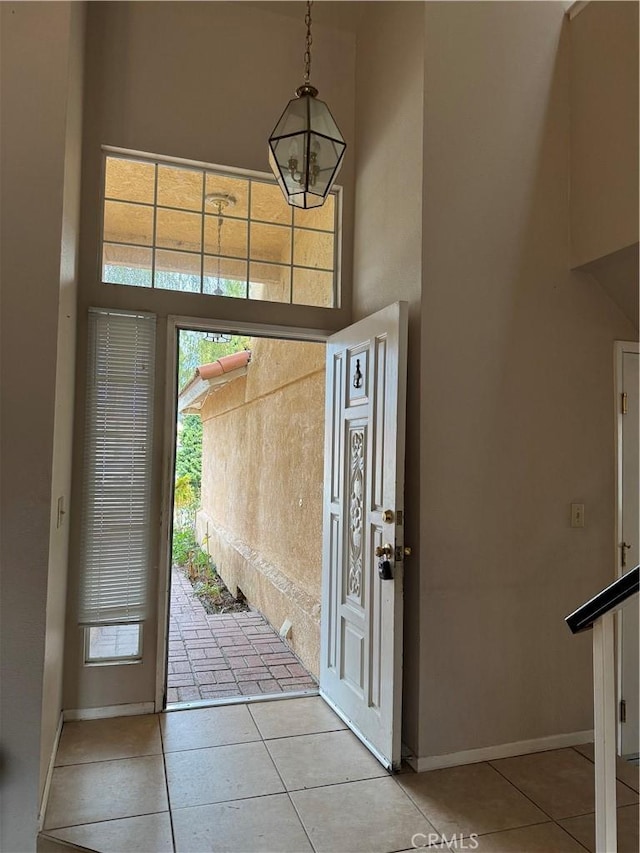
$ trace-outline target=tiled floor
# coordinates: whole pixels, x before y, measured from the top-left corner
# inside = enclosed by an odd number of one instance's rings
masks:
[[[174,567],[172,574],[168,665],[167,700],[168,704],[218,699],[233,696],[250,696],[298,691],[316,691],[317,684],[295,655],[259,612],[251,611],[214,615],[208,615],[192,590],[191,584],[183,572]]]
[[[559,750],[418,774],[409,771],[390,776],[318,696],[170,712],[163,715],[67,723],[63,728],[39,853],[57,853],[65,843],[108,853],[206,853],[217,851],[297,853],[317,851],[387,853],[429,846],[433,849],[478,850],[488,853],[578,853],[593,849],[594,822],[593,767],[588,747]],[[638,773],[621,764],[618,803],[620,853],[638,850]]]

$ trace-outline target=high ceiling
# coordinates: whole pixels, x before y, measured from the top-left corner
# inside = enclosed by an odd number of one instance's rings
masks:
[[[353,0],[315,0],[312,9],[312,18],[314,22],[324,26],[356,33],[366,10],[367,2],[353,2]],[[276,2],[254,2],[254,0],[245,0],[246,4],[255,7],[289,17],[299,19],[303,28],[306,8],[306,3],[299,0],[276,0]]]

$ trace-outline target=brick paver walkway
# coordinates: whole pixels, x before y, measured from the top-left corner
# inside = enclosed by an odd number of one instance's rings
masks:
[[[214,615],[208,615],[194,594],[190,582],[181,570],[174,568],[172,574],[168,666],[167,703],[214,699],[232,696],[245,696],[317,689],[317,683],[271,626],[259,612],[251,611]]]

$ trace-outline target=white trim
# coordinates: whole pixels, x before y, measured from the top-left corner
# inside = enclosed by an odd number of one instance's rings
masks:
[[[168,330],[183,329],[197,331],[228,332],[239,335],[273,338],[281,340],[306,341],[326,343],[333,331],[273,324],[257,323],[229,320],[218,320],[206,318],[196,318],[180,315],[168,315]]]
[[[61,710],[59,717],[53,742],[51,754],[49,758],[48,767],[43,790],[38,817],[38,832],[42,831],[44,826],[44,822],[50,791],[53,772],[63,725],[63,713]]]
[[[607,853],[607,851],[617,851],[616,802],[616,706],[614,676],[614,643],[615,621],[613,612],[607,612],[593,623],[593,681],[594,703],[594,755],[595,777],[595,836],[597,853]]]
[[[175,440],[177,412],[177,332],[181,329],[206,332],[211,331],[231,332],[235,334],[274,338],[284,340],[320,342],[325,343],[332,332],[311,329],[247,322],[197,318],[181,315],[169,315],[167,319],[165,395],[165,411],[163,429],[163,456],[165,468],[162,474],[161,541],[158,577],[158,626],[156,664],[155,712],[161,712],[164,708],[164,701],[169,623],[171,561],[171,543],[173,507],[173,475],[175,463]],[[246,697],[231,697],[234,702],[248,701]]]
[[[416,772],[420,772],[494,760],[538,752],[570,747],[592,742],[594,738],[594,730],[587,730],[577,732],[554,735],[533,739],[468,750],[442,755],[419,757],[406,757],[407,762]]]
[[[197,708],[241,704],[250,704],[268,701],[269,702],[283,700],[291,698],[300,698],[315,697],[319,695],[319,688],[310,688],[296,691],[288,691],[279,693],[252,695],[247,696],[239,695],[224,697],[217,699],[207,699],[173,703],[169,703],[164,710],[165,713],[178,712]]]
[[[190,388],[182,391],[178,398],[178,412],[184,412],[191,410],[189,413],[194,413],[193,410],[202,408],[207,397],[214,387],[226,384],[246,375],[248,371],[247,365],[208,379],[203,379],[199,376]]]
[[[571,22],[574,18],[578,15],[589,5],[589,0],[576,0],[576,2],[573,2],[567,10],[566,14]]]
[[[614,341],[614,400],[615,426],[615,498],[614,549],[614,564],[616,568],[615,575],[616,579],[622,576],[622,570],[620,544],[623,540],[622,519],[622,494],[623,484],[622,469],[623,461],[622,457],[623,415],[621,409],[621,394],[623,390],[623,362],[625,353],[640,353],[640,343],[631,341]],[[616,625],[616,699],[618,708],[622,699],[622,632],[620,628],[619,610],[615,616]],[[622,737],[621,724],[617,715],[616,749],[618,754],[622,755]]]
[[[64,722],[83,720],[90,720],[107,718],[148,714],[153,714],[155,710],[153,701],[138,703],[124,704],[92,708],[67,710],[63,711]]]
[[[334,712],[348,727],[352,732],[364,745],[371,753],[382,765],[386,769],[390,771],[394,769],[388,759],[380,753],[362,733],[356,728],[354,724],[334,702],[329,697],[321,688],[318,694]]]

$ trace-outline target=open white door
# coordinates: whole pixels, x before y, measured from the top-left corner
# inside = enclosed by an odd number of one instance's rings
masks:
[[[638,343],[620,343],[618,347],[618,382],[620,395],[617,400],[618,418],[618,557],[619,575],[623,575],[640,562],[639,497],[639,364]],[[619,697],[621,704],[619,731],[619,753],[625,757],[638,755],[640,726],[639,647],[639,604],[636,596],[631,598],[618,614],[619,638]]]
[[[407,303],[396,303],[332,336],[327,343],[323,570],[320,693],[387,768],[399,767],[401,744],[404,488],[404,450],[407,350]],[[389,579],[380,578],[380,561],[375,551],[388,547],[384,569]]]

